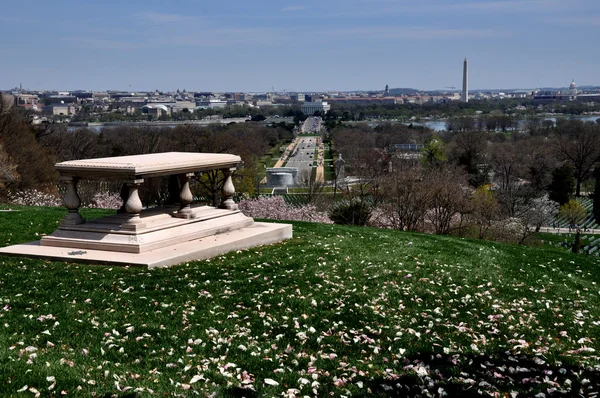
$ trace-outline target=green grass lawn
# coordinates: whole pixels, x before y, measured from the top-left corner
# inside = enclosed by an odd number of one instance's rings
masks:
[[[518,392],[520,396],[577,396],[590,396],[599,391],[600,362],[597,355],[600,323],[600,262],[594,257],[573,255],[557,249],[539,249],[488,242],[394,231],[294,222],[294,238],[280,244],[227,254],[210,260],[187,263],[167,269],[148,270],[143,268],[78,265],[31,259],[0,257],[0,389],[3,395],[34,396],[37,390],[42,396],[67,394],[71,396],[206,396],[216,392],[216,396],[422,396],[426,390],[432,396],[474,396]],[[0,245],[32,241],[54,230],[65,209],[18,207],[19,212],[0,212]],[[103,210],[84,210],[84,216],[90,218],[111,213]]]

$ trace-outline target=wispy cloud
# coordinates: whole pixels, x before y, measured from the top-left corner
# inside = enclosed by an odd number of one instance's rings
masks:
[[[511,13],[526,12],[541,12],[553,10],[559,10],[568,9],[573,6],[573,2],[567,2],[563,0],[500,0],[498,1],[483,1],[456,3],[440,5],[436,6],[437,9],[456,10],[480,12],[507,12]]]
[[[491,29],[449,28],[441,28],[421,26],[415,27],[364,27],[337,29],[333,29],[322,33],[337,37],[357,39],[377,39],[381,40],[416,39],[475,39],[511,36],[510,32],[502,30]]]
[[[600,16],[567,16],[563,17],[548,18],[544,20],[545,22],[553,24],[568,26],[572,27],[577,26],[600,26]]]
[[[144,22],[156,24],[161,24],[178,23],[185,22],[197,19],[197,17],[187,16],[178,14],[154,12],[150,11],[145,11],[147,12],[135,13],[134,17]]]
[[[284,42],[292,39],[286,31],[276,29],[264,28],[235,28],[227,29],[217,28],[203,34],[180,36],[163,36],[156,42],[162,45],[162,41],[169,45],[174,46],[204,47],[225,46],[240,44],[267,45],[271,45]]]
[[[220,46],[226,48],[236,48],[240,45],[257,45],[264,46],[280,44],[293,39],[293,35],[287,30],[267,28],[225,28],[206,27],[195,30],[195,34],[186,34],[186,29],[166,30],[159,35],[151,36],[135,34],[135,32],[123,35],[126,39],[117,36],[109,37],[105,34],[96,32],[90,34],[63,38],[64,42],[76,43],[91,48],[102,50],[141,49],[149,49],[162,48],[166,45],[173,47],[188,47],[199,48]]]
[[[126,49],[131,49],[148,48],[152,46],[150,43],[144,42],[132,41],[113,39],[106,39],[91,37],[78,36],[76,37],[66,37],[62,39],[63,41],[81,44],[93,49],[105,50]]]
[[[289,7],[285,7],[280,11],[286,12],[290,12],[306,10],[308,8],[305,6],[287,6]]]
[[[486,0],[453,2],[445,0],[423,0],[419,2],[392,0],[370,0],[362,6],[364,7],[342,8],[338,11],[330,13],[326,17],[355,17],[359,16],[366,17],[414,14],[423,15],[447,13],[452,17],[463,14],[492,14],[550,13],[562,11],[568,11],[574,9],[598,9],[598,3],[588,0]]]

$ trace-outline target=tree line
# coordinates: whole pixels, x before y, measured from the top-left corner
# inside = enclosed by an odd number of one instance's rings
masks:
[[[413,117],[418,118],[430,117],[443,119],[448,118],[472,117],[479,114],[486,115],[510,115],[520,118],[526,118],[530,116],[548,113],[557,113],[569,115],[580,115],[586,113],[600,111],[600,103],[587,103],[580,101],[564,101],[546,104],[541,106],[530,99],[491,99],[471,100],[467,103],[460,101],[451,101],[440,103],[427,102],[422,104],[413,103],[401,104],[378,104],[364,105],[336,103],[332,103],[332,108],[324,118],[328,119],[346,121],[356,121],[378,119],[392,119],[407,120]]]
[[[22,111],[5,102],[0,109],[0,200],[10,191],[36,188],[47,191],[55,190],[58,176],[54,168],[55,163],[70,160],[167,152],[234,153],[242,158],[243,168],[236,173],[236,191],[253,195],[265,166],[258,162],[262,155],[282,141],[290,140],[292,136],[291,130],[280,127],[266,127],[261,124],[249,122],[240,124],[200,126],[184,125],[173,127],[128,127],[124,126],[105,128],[99,132],[91,129],[81,128],[72,130],[61,124],[31,125]],[[214,202],[218,200],[221,175],[215,171],[203,173],[198,179],[196,186],[198,195],[208,197]],[[167,181],[146,182],[141,193],[148,202],[160,204],[168,195]],[[119,186],[110,186],[113,192],[118,192]],[[81,189],[85,191],[85,184],[81,184]]]
[[[359,177],[365,187],[349,187],[353,195],[369,202],[383,224],[393,228],[421,231],[427,230],[441,234],[455,233],[460,234],[470,230],[472,235],[482,238],[493,232],[491,226],[504,225],[503,231],[512,231],[510,235],[521,237],[517,240],[522,243],[535,230],[550,223],[558,207],[567,204],[572,198],[587,195],[593,196],[596,220],[600,220],[600,194],[598,178],[600,174],[600,123],[575,120],[562,120],[544,130],[544,134],[517,132],[505,133],[484,128],[476,123],[467,127],[437,134],[428,129],[414,129],[403,125],[381,124],[374,128],[364,125],[334,128],[332,138],[338,152],[344,155],[346,173]],[[403,152],[396,150],[395,144],[422,143],[423,149],[418,152]]]

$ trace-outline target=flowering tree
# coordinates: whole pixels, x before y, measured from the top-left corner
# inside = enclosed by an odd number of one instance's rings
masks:
[[[43,192],[33,189],[26,189],[9,193],[8,197],[8,201],[15,204],[29,206],[43,206],[58,207],[63,205],[62,199],[55,195],[48,193]]]
[[[123,200],[121,199],[120,194],[103,191],[105,192],[96,193],[93,197],[91,201],[90,208],[113,209],[117,209],[121,208],[123,204]]]

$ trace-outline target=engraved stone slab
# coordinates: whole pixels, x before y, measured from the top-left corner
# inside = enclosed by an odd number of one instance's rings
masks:
[[[116,178],[129,180],[195,172],[200,171],[237,167],[241,160],[240,156],[229,154],[174,152],[91,159],[68,161],[56,164],[55,168],[63,176],[98,179],[112,179]]]

